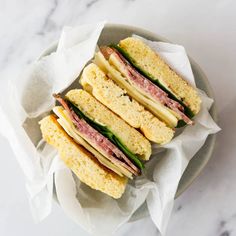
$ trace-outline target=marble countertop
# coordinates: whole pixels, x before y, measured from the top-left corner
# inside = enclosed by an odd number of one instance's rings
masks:
[[[182,0],[178,1],[142,0],[122,0],[112,1],[104,0],[72,1],[52,0],[33,1],[27,0],[0,0],[0,25],[1,29],[0,38],[0,62],[1,80],[12,73],[16,74],[36,58],[45,47],[58,38],[63,25],[73,25],[93,22],[105,19],[111,22],[127,24],[145,28],[165,37],[173,42],[184,45],[189,54],[197,61],[207,75],[215,93],[219,117],[219,124],[222,130],[218,135],[216,148],[212,158],[201,174],[184,194],[176,200],[174,210],[168,228],[167,236],[236,236],[236,186],[235,182],[236,176],[236,147],[235,143],[236,133],[236,68],[235,64],[236,46],[236,2],[232,0],[212,0],[206,1],[202,0],[192,1]],[[59,236],[66,235],[88,235],[65,216],[61,209],[54,203],[52,213],[46,220],[36,225],[31,216],[24,184],[24,177],[6,140],[0,136],[1,157],[0,174],[1,195],[0,200],[0,235],[16,236],[43,235],[55,235]],[[149,218],[126,224],[116,235],[158,235],[156,228]]]

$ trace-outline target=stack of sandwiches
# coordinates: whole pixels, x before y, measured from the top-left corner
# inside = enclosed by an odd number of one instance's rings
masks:
[[[53,108],[53,113],[40,121],[40,126],[44,140],[56,148],[61,158],[65,163],[78,177],[84,183],[94,189],[99,190],[116,199],[121,197],[124,192],[128,179],[141,175],[145,161],[149,160],[151,153],[151,142],[162,145],[170,142],[174,135],[175,128],[187,125],[194,125],[193,117],[200,111],[201,101],[196,89],[190,85],[174,71],[167,64],[162,58],[140,39],[130,37],[120,41],[118,45],[103,46],[95,55],[93,62],[86,66],[83,71],[80,80],[83,89],[76,89],[69,91],[64,97],[60,94],[53,94],[59,105]]]

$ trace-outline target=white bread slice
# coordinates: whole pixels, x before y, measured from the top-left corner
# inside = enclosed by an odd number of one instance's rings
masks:
[[[121,117],[128,123],[135,128],[140,129],[145,136],[150,140],[157,143],[162,144],[169,142],[172,138],[174,134],[173,130],[166,126],[166,124],[158,119],[150,112],[144,109],[144,107],[134,100],[128,96],[126,91],[115,84],[113,80],[109,79],[101,69],[95,64],[91,63],[86,67],[84,69],[81,78],[80,82],[84,89],[91,93],[95,97],[106,106]]]
[[[83,90],[79,89],[70,90],[66,95],[66,98],[70,100],[73,103],[80,108],[82,112],[89,117],[94,120],[98,123],[106,126],[112,133],[118,137],[129,150],[138,156],[145,160],[149,160],[151,153],[151,145],[149,141],[140,133],[132,127],[127,124],[126,122],[116,115],[87,92]]]
[[[156,116],[164,121],[168,126],[173,128],[177,126],[178,120],[171,110],[159,103],[155,102],[149,98],[140,93],[136,88],[127,81],[126,82],[126,78],[122,76],[120,72],[113,66],[111,61],[108,62],[100,51],[94,55],[96,56],[95,57],[94,62],[112,79],[121,87],[126,90],[128,94],[141,104],[148,110],[149,110]]]
[[[72,137],[76,142],[82,146],[96,157],[99,162],[109,169],[110,169],[121,176],[125,175],[126,176],[132,179],[132,173],[131,173],[122,166],[117,164],[118,163],[113,164],[109,159],[104,156],[97,150],[90,145],[89,141],[86,141],[83,137],[75,127],[71,120],[67,111],[61,106],[57,106],[53,108],[53,112],[58,116],[57,121],[70,137]]]
[[[119,46],[126,51],[129,55],[135,62],[138,66],[148,73],[156,79],[157,79],[170,91],[179,99],[183,101],[187,107],[188,106],[194,114],[198,113],[200,109],[201,101],[196,89],[191,86],[188,82],[179,76],[176,72],[172,70],[169,66],[162,58],[140,39],[132,37],[127,37],[129,38],[124,39],[119,42]]]
[[[50,115],[40,120],[40,127],[42,134],[44,140],[51,145],[57,149],[61,158],[64,162],[78,177],[81,181],[86,184],[92,188],[103,192],[116,199],[120,198],[125,190],[127,178],[120,176],[109,170],[99,163],[93,155],[79,145],[74,142],[72,138],[69,137],[63,129],[58,123],[54,115]]]

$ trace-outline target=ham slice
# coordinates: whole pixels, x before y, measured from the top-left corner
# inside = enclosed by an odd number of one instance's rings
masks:
[[[83,119],[79,118],[79,116],[70,108],[69,107],[66,101],[58,94],[54,94],[54,96],[57,100],[64,108],[68,113],[73,123],[78,131],[85,136],[88,141],[92,144],[99,150],[102,150],[110,160],[112,162],[115,164],[117,163],[125,168],[129,171],[136,176],[140,174],[140,170],[134,165],[124,153],[120,150],[107,138],[100,133],[90,125]]]
[[[193,121],[188,117],[184,114],[184,107],[178,102],[168,97],[168,94],[149,80],[139,73],[116,49],[109,47],[101,47],[100,50],[103,55],[106,59],[109,59],[110,55],[114,55],[114,56],[119,62],[122,67],[122,69],[125,73],[125,76],[133,83],[137,86],[143,91],[147,94],[148,94],[155,100],[159,102],[163,105],[166,106],[178,114],[181,118],[183,120],[188,124],[193,124]]]

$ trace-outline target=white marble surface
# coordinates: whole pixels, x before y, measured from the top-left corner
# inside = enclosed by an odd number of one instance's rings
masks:
[[[194,1],[182,0],[178,1],[140,0],[119,0],[115,1],[101,0],[78,1],[46,0],[37,1],[31,0],[0,0],[0,69],[1,73],[0,82],[8,75],[16,74],[36,57],[49,44],[57,38],[63,25],[73,25],[106,19],[112,22],[128,24],[142,27],[157,33],[177,43],[184,45],[188,52],[200,65],[208,76],[215,93],[219,116],[219,124],[223,130],[218,135],[217,144],[213,157],[203,172],[186,192],[176,200],[175,207],[168,229],[167,236],[236,236],[236,148],[235,142],[236,134],[236,65],[235,61],[236,51],[236,2],[232,0],[202,0]],[[88,235],[67,218],[58,206],[54,203],[52,214],[44,221],[39,224],[33,222],[27,200],[23,175],[8,144],[4,138],[0,137],[1,156],[0,175],[1,194],[0,199],[0,235],[16,236],[43,235],[55,235],[59,236],[66,235]],[[116,235],[159,235],[149,218],[124,226]]]

